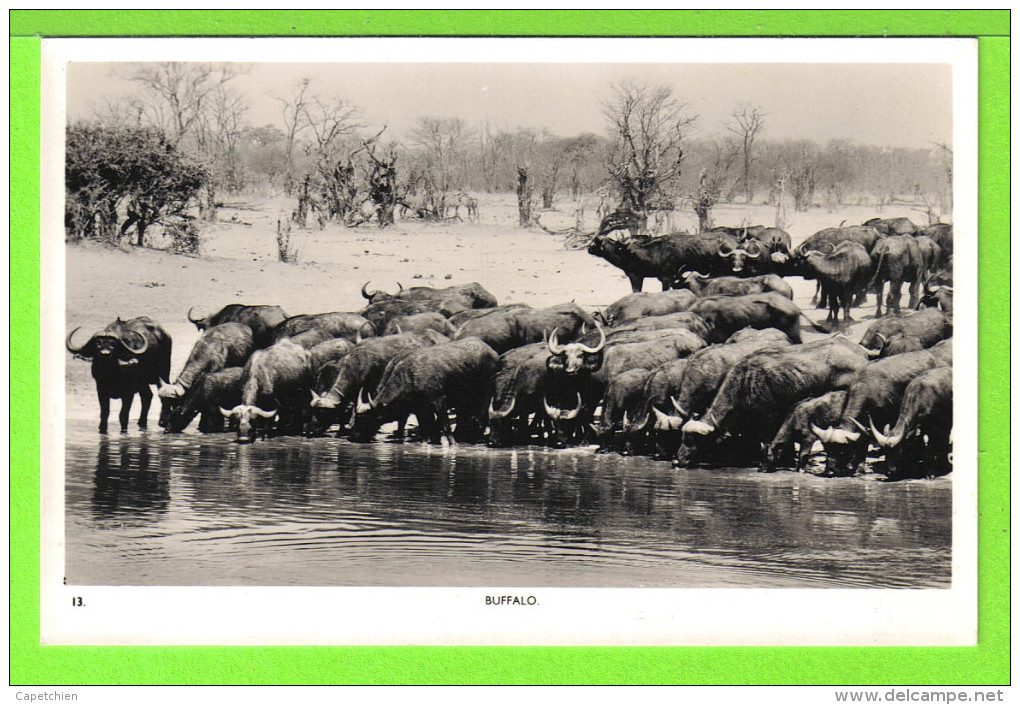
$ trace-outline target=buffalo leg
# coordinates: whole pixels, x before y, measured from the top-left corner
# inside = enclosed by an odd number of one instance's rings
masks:
[[[146,384],[139,390],[139,394],[141,405],[141,409],[139,417],[138,425],[140,429],[147,429],[147,420],[153,396],[152,392],[148,384]]]
[[[875,289],[876,297],[876,304],[875,317],[878,318],[882,316],[882,311],[883,295],[885,287],[885,281],[878,281]]]
[[[119,419],[122,432],[126,432],[128,427],[130,412],[134,396],[134,392],[130,392],[124,394],[119,415]]]
[[[916,279],[909,282],[908,288],[909,296],[909,302],[908,306],[910,310],[914,310],[917,308],[919,300],[919,283],[920,279]]]
[[[107,433],[108,427],[108,419],[110,411],[110,397],[100,394],[99,393],[100,416],[99,432],[104,434]]]
[[[898,315],[900,314],[900,305],[902,281],[889,281],[889,290],[886,305],[886,309],[887,315],[890,311]]]
[[[631,284],[632,290],[633,293],[637,293],[642,291],[644,277],[640,275],[634,274],[627,274],[628,278]]]

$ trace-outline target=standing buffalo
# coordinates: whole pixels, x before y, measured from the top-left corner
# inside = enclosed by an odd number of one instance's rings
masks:
[[[919,474],[931,476],[943,473],[949,469],[951,452],[953,380],[951,367],[937,367],[924,372],[909,383],[904,393],[898,417],[893,427],[885,426],[884,432],[878,432],[873,420],[868,421],[871,431],[877,443],[886,453],[887,474],[891,477]]]
[[[830,248],[827,253],[817,250],[800,248],[796,266],[798,273],[807,279],[817,279],[821,291],[820,302],[828,301],[829,312],[826,321],[835,326],[839,326],[839,309],[843,309],[843,326],[854,322],[849,311],[856,297],[863,298],[864,292],[872,275],[871,258],[863,245],[850,241],[844,241]]]
[[[359,403],[351,439],[358,441],[369,441],[384,422],[404,420],[409,413],[416,416],[422,437],[437,444],[444,437],[452,441],[453,436],[450,430],[449,409],[455,407],[457,414],[457,434],[461,439],[474,440],[480,435],[487,399],[487,381],[498,368],[498,355],[481,340],[472,338],[427,347],[409,352],[393,360],[380,381],[376,395]]]
[[[203,375],[184,397],[171,403],[164,399],[163,406],[167,414],[161,414],[161,424],[169,434],[183,432],[197,415],[201,414],[198,430],[204,433],[218,432],[223,430],[224,420],[219,411],[220,408],[233,408],[241,403],[242,376],[244,371],[242,367],[228,367],[224,369]]]
[[[160,386],[169,379],[172,340],[159,324],[146,317],[138,317],[125,321],[119,318],[102,330],[96,333],[83,345],[75,347],[72,341],[76,328],[68,335],[65,345],[68,351],[76,357],[92,361],[91,374],[95,380],[100,407],[99,433],[107,433],[110,399],[121,399],[120,419],[121,432],[126,432],[134,395],[138,394],[141,401],[141,410],[138,425],[143,429],[147,427],[147,419],[152,397],[150,385]]]
[[[939,223],[919,229],[917,234],[929,237],[940,247],[940,255],[937,266],[943,268],[950,262],[953,254],[953,227],[951,224]]]
[[[728,270],[725,258],[719,253],[737,247],[736,237],[721,231],[693,235],[675,234],[658,237],[636,237],[621,241],[604,236],[595,236],[588,248],[588,253],[600,257],[623,270],[630,281],[633,292],[641,292],[645,278],[655,278],[661,282],[663,291],[670,289],[681,271],[696,271],[712,274],[721,274]]]
[[[188,319],[201,331],[224,323],[233,322],[247,325],[252,331],[252,335],[255,347],[260,348],[273,344],[273,330],[288,317],[280,306],[268,305],[253,305],[231,304],[226,306],[216,313],[202,318],[192,318],[192,312],[193,308],[188,311]]]
[[[237,440],[240,444],[253,441],[260,429],[264,435],[273,418],[277,419],[277,429],[284,433],[302,430],[312,382],[311,356],[308,350],[285,339],[268,348],[255,351],[244,366],[242,374],[241,403],[229,410],[221,407],[220,412],[225,417],[238,423]]]
[[[490,446],[502,446],[527,442],[534,432],[539,431],[547,420],[543,407],[543,400],[550,390],[552,373],[546,366],[548,351],[546,343],[536,343],[509,350],[500,356],[498,368],[493,377],[488,414]]]
[[[830,476],[851,476],[863,462],[867,452],[869,436],[868,423],[888,424],[895,421],[905,390],[909,383],[924,372],[946,365],[930,352],[923,350],[898,355],[873,362],[859,370],[848,386],[845,404],[838,422],[824,429],[816,426],[811,427],[825,447],[827,459],[826,474]]]
[[[910,236],[890,236],[885,238],[874,247],[872,254],[874,269],[872,284],[877,287],[876,317],[882,316],[882,298],[886,281],[889,285],[885,308],[899,314],[900,312],[901,285],[906,281],[909,286],[909,306],[912,310],[917,304],[919,297],[919,286],[925,275],[924,266],[920,248],[916,239]]]
[[[752,354],[740,360],[729,372],[706,413],[700,419],[688,421],[683,427],[684,439],[675,461],[678,466],[687,467],[704,452],[706,443],[716,441],[725,433],[745,435],[741,444],[733,436],[726,441],[728,452],[743,446],[743,451],[755,453],[774,438],[780,426],[794,406],[802,400],[819,396],[827,392],[846,388],[859,370],[868,365],[868,357],[864,349],[839,336],[816,342]]]
[[[762,472],[771,472],[783,467],[792,467],[799,471],[805,468],[813,446],[817,439],[812,427],[830,427],[838,422],[846,399],[846,391],[833,391],[816,398],[808,399],[797,404],[790,413],[771,442],[766,448],[761,468]]]

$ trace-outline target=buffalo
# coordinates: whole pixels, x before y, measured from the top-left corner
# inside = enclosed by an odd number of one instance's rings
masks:
[[[687,467],[703,452],[706,442],[716,441],[725,433],[737,434],[744,430],[743,449],[754,454],[774,438],[782,422],[798,402],[835,390],[847,388],[857,372],[868,364],[868,356],[863,348],[839,336],[816,342],[754,353],[738,361],[726,376],[707,411],[700,419],[688,421],[683,427],[684,439],[675,461],[678,466]],[[727,448],[739,447],[731,437]]]
[[[812,449],[817,438],[811,426],[830,427],[838,422],[845,403],[846,391],[833,391],[816,398],[808,399],[797,404],[789,414],[766,449],[760,470],[764,472],[771,472],[783,467],[792,467],[799,471],[805,468]]]
[[[897,316],[889,316],[873,322],[859,342],[874,357],[887,356],[885,350],[895,336],[917,339],[922,349],[926,349],[951,336],[953,329],[951,319],[942,311],[932,308]],[[907,341],[901,341],[901,345]]]
[[[193,306],[188,313],[188,320],[196,326],[200,332],[215,326],[230,322],[246,325],[252,330],[252,335],[255,347],[260,348],[272,345],[274,329],[288,317],[281,307],[273,305],[257,305],[229,304],[214,314],[199,318],[192,317]]]
[[[947,472],[950,468],[951,449],[953,382],[952,368],[943,366],[925,371],[910,382],[905,390],[898,417],[892,427],[886,425],[883,432],[878,431],[873,420],[869,420],[869,426],[876,443],[886,452],[886,471],[889,478],[918,474],[930,476]]]
[[[368,396],[359,402],[351,439],[363,442],[371,439],[383,423],[403,420],[409,413],[416,416],[421,437],[435,444],[446,438],[452,442],[454,437],[450,429],[449,409],[455,408],[457,413],[456,435],[462,440],[475,440],[481,434],[487,399],[487,385],[478,381],[486,380],[494,374],[498,365],[498,356],[492,348],[475,337],[427,347],[409,352],[395,359],[387,366],[374,397]]]
[[[363,339],[373,337],[377,328],[365,317],[357,313],[331,312],[332,313],[306,314],[289,317],[278,325],[274,332],[274,341],[277,342],[297,335],[303,332],[315,329],[329,333],[331,338],[345,338],[355,343],[359,342]]]
[[[882,298],[886,281],[889,285],[886,303],[887,310],[900,314],[901,285],[905,282],[909,285],[909,306],[912,310],[917,304],[919,297],[919,286],[925,275],[924,264],[920,248],[916,239],[910,236],[890,236],[877,243],[871,253],[874,266],[874,271],[871,282],[876,288],[876,317],[882,316]]]
[[[875,361],[858,371],[848,386],[846,399],[838,423],[824,428],[813,426],[813,430],[825,447],[827,459],[825,475],[830,476],[845,476],[854,474],[865,458],[869,439],[867,423],[875,419],[881,424],[895,421],[907,385],[923,372],[946,364],[928,351],[922,350]]]
[[[220,407],[222,416],[237,422],[237,442],[242,443],[252,442],[260,431],[265,436],[272,419],[277,419],[276,429],[283,433],[299,431],[303,428],[312,383],[311,354],[304,348],[285,338],[268,348],[254,351],[242,370],[241,391],[241,402],[230,410]]]
[[[754,277],[713,277],[692,271],[682,273],[679,283],[699,297],[720,296],[738,296],[759,293],[775,292],[793,300],[793,295],[792,287],[780,276],[775,274],[767,274]]]
[[[940,256],[936,266],[940,267],[945,267],[951,260],[953,253],[953,228],[951,224],[939,223],[919,229],[916,234],[929,237],[940,247]]]
[[[161,424],[169,434],[183,432],[196,416],[201,414],[198,430],[204,433],[221,432],[224,427],[224,419],[219,412],[219,408],[233,408],[241,403],[241,392],[243,367],[235,366],[204,374],[183,398],[172,404],[163,403],[168,412],[165,419],[161,416]]]
[[[254,348],[253,334],[249,326],[235,322],[229,322],[210,327],[205,330],[194,345],[182,370],[173,384],[162,387],[158,393],[164,404],[171,403],[186,396],[189,389],[198,382],[203,375],[221,370],[227,367],[244,365]]]
[[[452,339],[456,333],[456,327],[451,321],[438,312],[426,312],[405,316],[399,316],[390,320],[382,335],[391,335],[406,332],[420,332],[426,330],[434,330]],[[469,309],[473,311],[486,309]]]
[[[843,241],[825,252],[801,248],[798,257],[799,272],[804,278],[817,280],[821,291],[820,301],[829,303],[829,312],[826,320],[835,326],[839,325],[839,310],[843,309],[843,326],[849,325],[853,320],[850,314],[850,308],[856,298],[862,297],[872,275],[871,258],[863,245],[850,241]]]
[[[477,282],[437,289],[423,286],[405,289],[400,284],[397,294],[391,294],[381,291],[367,291],[367,281],[361,290],[362,296],[372,304],[387,300],[423,300],[440,302],[440,306],[437,311],[445,307],[454,311],[458,310],[491,308],[498,305],[497,299]]]
[[[790,299],[774,292],[741,296],[716,296],[699,300],[689,310],[704,319],[711,332],[709,342],[723,342],[734,333],[743,328],[748,327],[759,329],[774,328],[785,333],[792,343],[801,343],[800,323],[801,311]]]
[[[653,293],[639,292],[629,294],[611,304],[600,312],[600,316],[606,325],[615,326],[619,322],[650,316],[661,316],[667,314],[685,311],[698,299],[698,295],[685,289],[679,289]]]
[[[633,292],[641,292],[645,278],[655,278],[661,282],[663,291],[670,289],[681,271],[698,271],[710,274],[724,274],[728,269],[726,260],[719,252],[737,247],[737,239],[725,232],[708,232],[694,235],[675,234],[658,237],[636,237],[621,241],[604,236],[596,236],[589,245],[588,253],[604,259],[624,271],[630,281]]]
[[[100,409],[99,433],[107,433],[111,399],[121,399],[119,419],[122,432],[126,432],[133,399],[137,393],[142,404],[138,424],[141,429],[147,428],[147,419],[152,397],[151,384],[159,387],[169,380],[172,339],[160,325],[148,317],[139,317],[123,321],[118,317],[115,321],[93,335],[83,345],[75,347],[71,339],[80,328],[73,329],[65,341],[66,349],[77,358],[91,361],[91,373],[95,380]]]
[[[863,223],[863,226],[871,227],[877,230],[884,235],[889,236],[901,236],[914,235],[918,229],[916,225],[906,217],[899,217],[883,219],[879,218],[874,218]]]

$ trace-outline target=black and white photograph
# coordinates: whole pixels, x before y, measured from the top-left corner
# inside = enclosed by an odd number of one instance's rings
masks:
[[[976,639],[976,49],[967,40],[96,40],[44,42],[43,325],[43,582],[66,605],[42,611],[48,643],[242,643],[967,644]],[[150,595],[177,596],[157,616],[136,611]],[[92,601],[93,613],[74,612],[73,599]]]

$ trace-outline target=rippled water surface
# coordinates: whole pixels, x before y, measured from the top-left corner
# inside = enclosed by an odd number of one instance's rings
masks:
[[[229,434],[165,436],[161,433],[98,436],[91,421],[68,422],[66,492],[67,584],[126,585],[329,585],[360,586],[949,587],[951,570],[951,476],[931,481],[882,482],[875,476],[831,480],[789,472],[762,475],[751,470],[676,470],[663,462],[594,453],[589,449],[551,451],[537,448],[502,450],[466,445],[448,449],[405,443],[354,444],[336,439],[279,438],[240,447]]]

